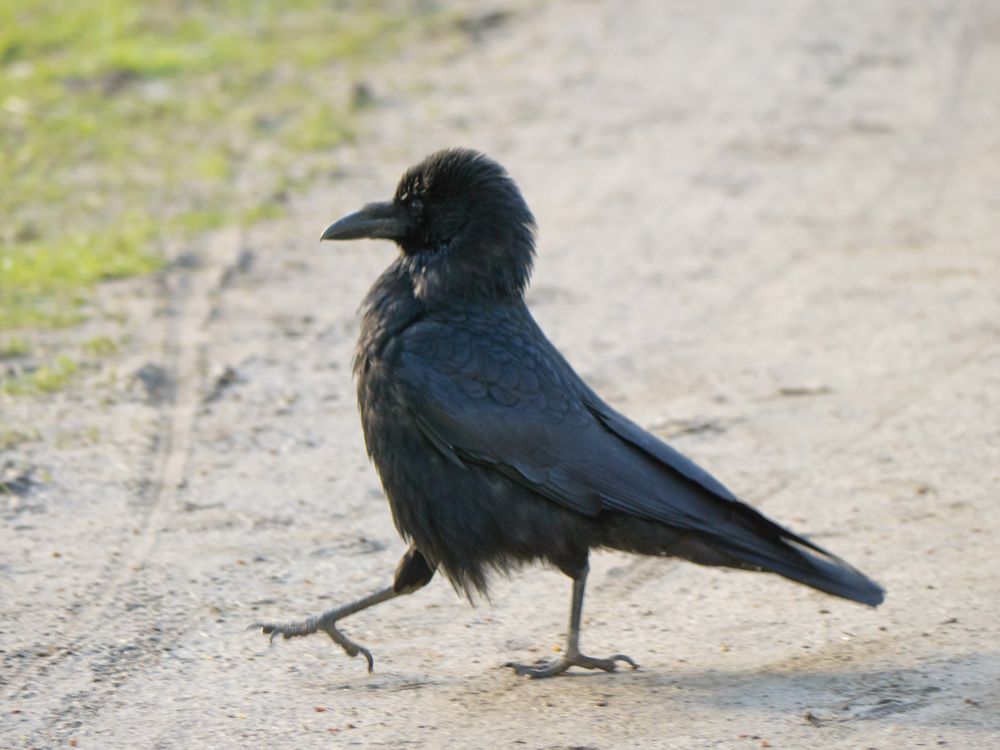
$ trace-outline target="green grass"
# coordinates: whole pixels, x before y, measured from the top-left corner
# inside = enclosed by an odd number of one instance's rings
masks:
[[[30,351],[30,347],[24,339],[16,337],[12,337],[6,339],[0,340],[0,360],[17,358],[26,356]]]
[[[77,364],[71,359],[65,356],[60,356],[52,363],[44,364],[29,372],[22,373],[8,378],[0,378],[0,394],[11,396],[28,395],[36,395],[54,392],[63,388],[70,380],[77,371]]]
[[[96,357],[101,357],[110,356],[117,353],[120,348],[118,343],[109,337],[105,336],[97,336],[83,342],[81,346],[84,352]]]
[[[0,255],[0,329],[38,325],[56,326],[72,324],[81,318],[80,309],[86,300],[85,290],[97,282],[136,275],[154,270],[161,265],[160,259],[149,250],[154,227],[144,219],[131,217],[103,230],[75,230],[51,239],[37,239],[3,246]]]
[[[22,444],[40,439],[39,433],[35,430],[27,431],[4,427],[0,429],[0,450],[10,450]]]
[[[307,156],[315,161],[313,174],[333,166],[330,148],[357,135],[355,112],[348,94],[357,71],[374,59],[387,56],[426,25],[428,18],[412,18],[384,2],[313,0],[225,0],[218,2],[99,0],[77,3],[60,0],[0,0],[0,216],[0,329],[64,326],[85,318],[89,289],[100,281],[150,272],[161,265],[159,251],[165,239],[279,215],[289,166]]]

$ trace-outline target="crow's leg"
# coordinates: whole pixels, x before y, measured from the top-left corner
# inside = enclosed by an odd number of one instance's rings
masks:
[[[379,589],[364,597],[298,622],[278,623],[255,623],[250,629],[260,628],[272,641],[279,635],[286,639],[308,635],[321,631],[327,633],[332,640],[341,646],[349,656],[363,655],[367,661],[369,673],[373,671],[373,658],[369,650],[344,635],[335,625],[338,621],[350,615],[401,595],[412,593],[427,584],[433,577],[435,569],[416,548],[411,546],[405,554],[396,568],[393,584]]]
[[[578,576],[573,579],[573,588],[567,649],[563,657],[555,662],[527,665],[511,662],[504,665],[514,669],[517,674],[537,679],[554,676],[562,673],[573,666],[589,669],[599,669],[609,672],[615,671],[617,661],[629,664],[635,670],[639,666],[629,657],[623,654],[617,654],[603,659],[590,657],[581,653],[579,649],[580,628],[585,587],[589,566],[584,566]]]

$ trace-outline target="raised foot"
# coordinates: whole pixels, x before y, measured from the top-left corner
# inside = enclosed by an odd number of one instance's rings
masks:
[[[367,661],[367,672],[372,673],[374,660],[370,651],[346,636],[336,627],[336,619],[330,618],[328,612],[299,622],[277,623],[255,623],[247,628],[251,630],[259,628],[269,639],[273,643],[274,639],[279,635],[286,639],[310,635],[320,631],[324,632],[350,656],[354,657],[360,654],[364,656]]]
[[[595,658],[580,654],[572,654],[568,653],[560,660],[553,662],[541,662],[531,665],[509,662],[504,665],[514,670],[517,675],[537,679],[555,676],[567,671],[572,665],[588,669],[600,669],[607,672],[614,672],[618,662],[626,663],[634,670],[638,669],[639,665],[625,654],[617,654],[604,659]]]

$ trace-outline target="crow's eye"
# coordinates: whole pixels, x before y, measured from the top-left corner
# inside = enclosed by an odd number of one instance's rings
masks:
[[[423,208],[423,203],[419,198],[415,198],[410,201],[409,206],[412,212],[417,213],[421,212]]]

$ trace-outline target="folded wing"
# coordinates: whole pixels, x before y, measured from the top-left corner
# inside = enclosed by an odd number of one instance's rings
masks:
[[[404,400],[429,442],[453,464],[487,466],[555,503],[596,519],[606,511],[630,514],[687,532],[746,564],[774,572],[832,594],[875,606],[883,600],[883,590],[847,563],[804,538],[784,528],[742,502],[709,473],[608,406],[583,383],[537,328],[527,337],[524,325],[507,330],[503,323],[470,332],[440,323],[424,321],[407,331],[397,358],[398,378]]]

